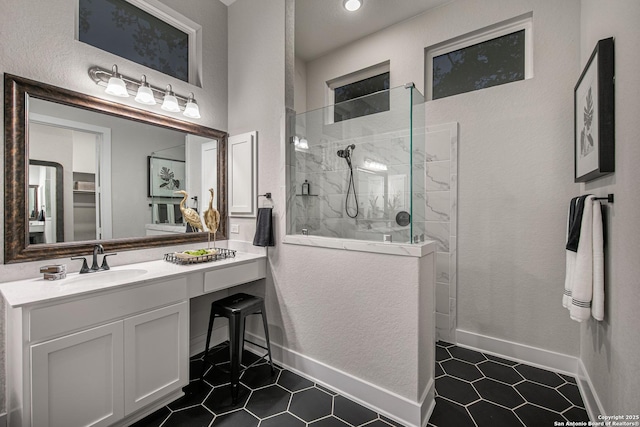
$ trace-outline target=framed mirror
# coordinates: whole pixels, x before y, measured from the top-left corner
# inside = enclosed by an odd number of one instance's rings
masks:
[[[170,155],[186,163],[180,189],[190,192],[186,206],[202,212],[209,205],[215,206],[222,216],[216,239],[227,239],[227,133],[221,131],[12,75],[5,74],[5,240],[4,263],[14,263],[88,254],[98,242],[108,251],[121,251],[207,241],[207,232],[187,232],[187,226],[180,223],[178,194],[171,197],[148,197],[149,175],[149,156],[164,157]],[[29,196],[37,191],[29,186],[35,184],[29,170],[32,165],[46,162],[60,164],[57,191],[39,188],[39,205],[46,199],[61,215],[54,215],[57,226],[51,238],[30,239],[30,221],[35,200]],[[171,224],[162,224],[166,219],[154,215],[154,210],[172,208]],[[206,187],[214,188],[215,198],[211,199]],[[53,212],[45,214],[53,220]],[[206,183],[203,175],[210,178]]]

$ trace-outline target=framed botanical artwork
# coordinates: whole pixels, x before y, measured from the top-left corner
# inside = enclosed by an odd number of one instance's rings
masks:
[[[175,194],[176,191],[185,189],[185,162],[180,160],[148,156],[148,197],[162,197],[167,198],[184,197],[179,194]]]
[[[574,141],[575,171],[574,178],[575,182],[586,182],[610,173],[614,172],[615,137],[614,132],[614,41],[612,37],[598,42],[583,71],[574,89]]]

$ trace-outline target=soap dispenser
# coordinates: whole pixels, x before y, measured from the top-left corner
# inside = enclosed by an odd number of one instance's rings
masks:
[[[310,184],[306,178],[304,183],[302,183],[302,189],[301,194],[304,195],[310,195]]]

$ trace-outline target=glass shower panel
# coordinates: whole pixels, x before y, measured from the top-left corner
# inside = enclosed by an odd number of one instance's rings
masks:
[[[376,241],[412,242],[417,231],[418,240],[423,233],[424,225],[413,230],[414,217],[424,222],[424,106],[419,103],[425,101],[414,87],[399,87],[387,91],[390,107],[389,111],[377,112],[346,120],[335,122],[335,108],[348,109],[347,103],[357,102],[360,110],[369,103],[376,103],[382,94],[376,93],[333,106],[298,114],[295,118],[295,133],[289,144],[288,234],[297,234]],[[418,148],[413,135],[421,125],[422,146]],[[413,167],[413,160],[421,163],[420,168]],[[423,194],[416,198],[418,191]]]

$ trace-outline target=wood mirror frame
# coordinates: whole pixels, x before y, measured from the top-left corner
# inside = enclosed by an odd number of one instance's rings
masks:
[[[207,241],[207,233],[188,233],[164,236],[155,236],[29,245],[28,230],[29,215],[28,210],[28,125],[27,96],[131,120],[218,140],[217,181],[217,204],[221,217],[220,226],[216,234],[216,239],[221,240],[227,239],[227,142],[228,134],[222,131],[141,110],[133,107],[102,99],[5,73],[4,78],[4,116],[5,136],[4,165],[5,207],[4,212],[4,264],[59,258],[89,254],[95,244],[103,244],[105,251],[119,251],[149,248]]]

